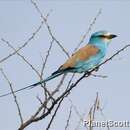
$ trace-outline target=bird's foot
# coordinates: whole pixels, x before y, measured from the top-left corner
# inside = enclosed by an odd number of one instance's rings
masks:
[[[92,73],[90,71],[86,71],[85,74],[86,75],[88,76]]]
[[[99,66],[98,66],[96,67],[95,68],[96,73],[99,69]]]

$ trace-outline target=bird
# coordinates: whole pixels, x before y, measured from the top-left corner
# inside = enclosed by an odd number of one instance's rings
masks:
[[[113,38],[117,37],[117,35],[109,33],[108,31],[98,31],[91,35],[89,42],[83,47],[73,54],[72,55],[64,64],[59,67],[57,71],[53,72],[49,77],[43,80],[29,86],[36,86],[43,83],[48,81],[63,74],[70,72],[73,73],[82,73],[90,70],[94,68],[99,65],[104,57],[105,57],[107,50],[109,44]]]
[[[50,76],[43,80],[35,83],[26,87],[20,89],[13,92],[16,92],[32,87],[32,88],[43,83],[47,83],[46,82],[55,78],[63,74],[70,73],[82,73],[87,72],[98,66],[101,62],[105,56],[107,52],[107,49],[109,44],[113,38],[117,37],[117,35],[111,33],[105,30],[100,30],[102,31],[98,31],[92,34],[90,38],[88,43],[83,47],[81,48],[73,54],[72,55],[71,57],[66,60],[66,62],[59,67],[58,70],[57,70],[50,75]],[[0,96],[1,97],[6,96],[11,94],[12,93],[8,93]]]

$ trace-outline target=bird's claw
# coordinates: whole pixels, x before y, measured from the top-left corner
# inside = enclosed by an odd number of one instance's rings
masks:
[[[90,71],[86,71],[85,74],[86,75],[90,75],[92,73]]]
[[[95,68],[96,73],[99,69],[99,66],[98,66],[96,67]]]

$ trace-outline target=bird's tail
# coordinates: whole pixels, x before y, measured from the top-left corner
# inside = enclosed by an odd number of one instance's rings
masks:
[[[45,79],[36,83],[23,88],[13,91],[13,93],[11,92],[1,95],[0,96],[1,97],[7,96],[12,94],[15,93],[19,92],[23,90],[36,87],[36,86],[46,82],[54,78],[63,74],[63,72],[59,72],[57,71],[52,74],[52,75]]]
[[[61,75],[62,74],[64,73],[55,73],[55,71],[52,75],[45,79],[34,84],[30,85],[30,89],[32,86],[32,88],[36,86],[46,82],[56,77]]]

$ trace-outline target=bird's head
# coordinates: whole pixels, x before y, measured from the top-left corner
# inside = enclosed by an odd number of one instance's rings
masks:
[[[118,36],[113,34],[112,34],[107,31],[99,31],[97,32],[96,32],[92,34],[90,39],[90,43],[94,44],[98,44],[103,43],[108,44],[112,41],[110,40],[114,38]]]

